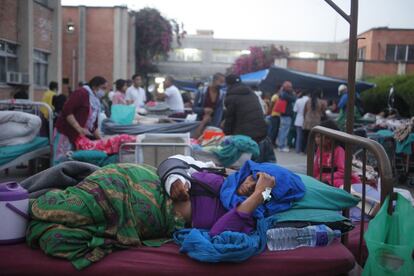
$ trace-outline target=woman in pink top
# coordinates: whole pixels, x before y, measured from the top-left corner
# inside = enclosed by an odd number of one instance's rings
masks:
[[[120,79],[119,79],[115,82],[116,90],[116,91],[112,99],[112,104],[114,105],[118,104],[119,105],[127,105],[127,102],[125,98],[126,94],[125,94],[128,87],[127,88],[127,84],[126,80]]]
[[[339,187],[344,185],[345,165],[345,152],[342,146],[336,145],[334,151],[334,155],[332,158],[332,142],[328,137],[324,137],[323,141],[323,145],[321,145],[321,140],[319,134],[315,138],[315,142],[317,146],[317,150],[315,154],[313,176],[317,179],[321,179],[321,181],[334,186]],[[321,123],[321,126],[336,130],[339,130],[335,122],[331,121],[326,121]],[[352,173],[351,178],[351,184],[361,183],[360,178],[356,174]],[[331,172],[333,168],[333,183],[331,180]],[[322,147],[322,162],[320,162],[321,153],[320,152]],[[320,175],[321,169],[322,165],[322,175]],[[333,163],[331,162],[333,157]]]

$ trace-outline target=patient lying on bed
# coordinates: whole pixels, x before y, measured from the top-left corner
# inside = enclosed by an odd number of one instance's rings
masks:
[[[265,197],[261,194],[268,188],[277,187],[275,177],[266,172],[257,172],[252,176],[245,177],[239,186],[234,179],[230,184],[219,175],[199,173],[193,177],[207,183],[211,190],[220,190],[220,197],[227,193],[225,188],[233,188],[238,191],[236,198],[240,197],[241,201],[233,206],[224,204],[217,198],[209,198],[207,192],[195,184],[190,193],[177,183],[172,186],[174,205],[166,195],[153,168],[144,165],[132,164],[112,164],[96,171],[77,185],[63,190],[53,190],[32,201],[30,207],[30,215],[32,219],[29,224],[26,237],[28,245],[32,247],[40,247],[46,254],[70,260],[77,269],[82,269],[99,260],[116,249],[142,245],[160,245],[176,231],[184,226],[183,218],[195,227],[212,228],[210,233],[214,235],[226,230],[239,231],[247,233],[255,228],[255,213],[263,204]],[[297,194],[304,192],[300,189]]]

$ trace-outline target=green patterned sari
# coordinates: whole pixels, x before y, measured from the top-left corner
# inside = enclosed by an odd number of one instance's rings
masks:
[[[33,201],[30,206],[30,214],[32,218],[27,231],[27,243],[32,247],[40,247],[46,254],[70,260],[77,269],[82,269],[99,260],[117,248],[125,248],[142,245],[159,246],[169,238],[175,230],[184,226],[183,220],[175,217],[172,208],[172,203],[167,198],[154,168],[145,165],[129,164],[113,164],[105,167],[93,173],[75,187],[70,187],[65,190],[51,191]]]

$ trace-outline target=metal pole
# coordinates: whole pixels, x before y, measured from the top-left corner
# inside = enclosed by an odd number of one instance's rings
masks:
[[[358,12],[358,0],[351,0],[351,5],[349,43],[348,73],[348,94],[347,109],[346,132],[349,134],[353,134],[354,119],[355,93],[355,81],[356,69],[357,47],[357,34]],[[348,144],[345,149],[345,181],[344,185],[345,190],[349,192],[351,184],[352,162],[352,146]]]

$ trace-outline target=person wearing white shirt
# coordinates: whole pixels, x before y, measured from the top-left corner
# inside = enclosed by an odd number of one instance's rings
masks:
[[[180,92],[177,87],[172,84],[174,80],[171,76],[167,76],[165,79],[164,84],[165,92],[163,93],[157,93],[157,97],[161,100],[165,100],[166,103],[171,110],[177,112],[184,112],[184,103]]]
[[[134,104],[137,108],[141,108],[144,107],[146,100],[147,102],[145,90],[144,89],[140,87],[142,83],[142,80],[140,75],[139,74],[135,74],[132,76],[133,84],[127,89],[126,93],[126,97],[125,98],[128,104]]]
[[[296,112],[296,118],[294,123],[296,130],[296,134],[295,149],[298,154],[302,152],[303,146],[303,132],[304,112],[305,106],[309,98],[306,94],[306,91],[301,94],[303,95],[301,98],[297,99],[294,106],[293,111]]]

